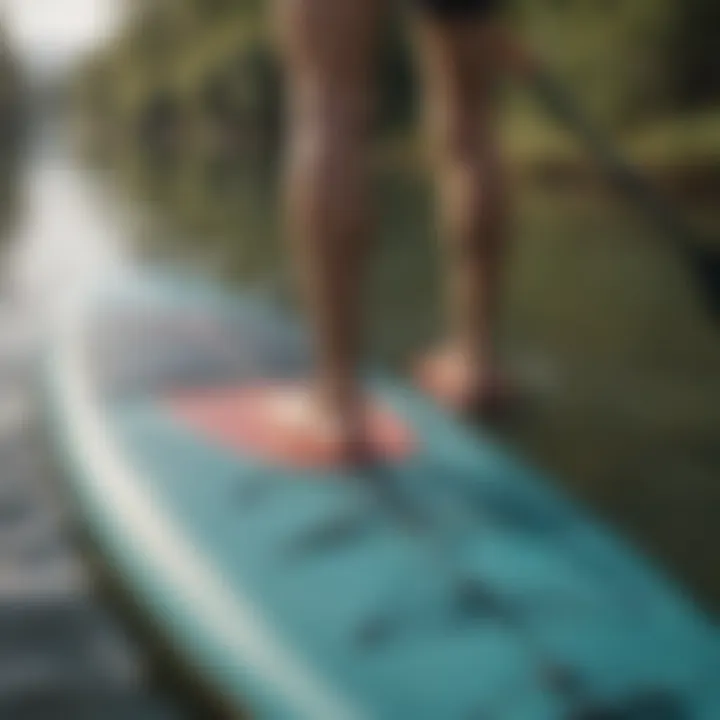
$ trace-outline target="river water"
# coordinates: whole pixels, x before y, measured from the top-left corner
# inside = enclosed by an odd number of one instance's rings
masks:
[[[147,650],[129,634],[119,613],[95,592],[88,563],[71,535],[68,513],[38,439],[38,416],[31,365],[40,338],[65,290],[138,253],[177,259],[247,282],[282,277],[272,178],[251,168],[223,168],[194,162],[163,169],[126,159],[111,175],[82,167],[63,142],[50,135],[5,164],[0,175],[0,230],[4,255],[0,328],[0,719],[25,720],[184,717],[181,688],[158,683]],[[720,610],[720,579],[714,554],[720,542],[720,338],[695,301],[692,285],[673,253],[623,209],[605,199],[529,193],[520,203],[504,324],[507,359],[531,398],[528,412],[502,431],[506,440],[543,467],[554,472],[568,491],[631,537],[711,611]],[[398,170],[378,179],[381,237],[368,294],[371,348],[382,361],[400,370],[411,355],[439,333],[437,263],[426,187],[415,175]]]
[[[9,720],[158,720],[190,717],[179,700],[158,681],[155,668],[98,589],[81,548],[58,479],[45,453],[33,369],[44,327],[53,318],[50,312],[66,290],[122,256],[116,224],[93,189],[92,180],[76,168],[56,143],[44,141],[9,161],[2,178],[3,280],[0,301],[0,719]]]

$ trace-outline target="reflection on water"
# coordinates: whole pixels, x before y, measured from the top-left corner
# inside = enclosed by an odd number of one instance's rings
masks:
[[[5,243],[12,236],[21,211],[20,184],[19,179],[22,168],[22,152],[20,147],[4,147],[0,153],[0,245]]]
[[[34,381],[34,341],[43,319],[41,310],[51,309],[60,290],[73,287],[102,264],[117,257],[117,235],[113,221],[92,189],[91,181],[56,154],[43,147],[24,157],[0,151],[0,242],[4,258],[0,306],[0,718],[11,720],[156,720],[186,717],[172,709],[160,692],[150,689],[150,668],[144,656],[138,652],[93,592],[90,575],[75,545],[68,538],[69,517],[56,477],[43,454]]]
[[[504,325],[507,359],[530,394],[528,412],[503,433],[541,466],[552,469],[573,492],[636,539],[713,609],[720,610],[720,579],[707,550],[720,544],[717,514],[720,503],[720,375],[720,336],[701,309],[691,280],[671,249],[617,201],[594,194],[582,196],[565,190],[526,188],[520,198]],[[196,159],[190,154],[181,162],[155,163],[135,157],[115,166],[118,196],[150,207],[157,224],[141,239],[142,252],[181,259],[239,280],[277,280],[287,275],[278,235],[275,173],[266,167]],[[412,173],[395,170],[378,177],[380,240],[367,297],[371,320],[370,347],[379,358],[401,372],[411,356],[440,333],[438,257],[434,244],[430,197],[425,183]],[[720,225],[717,209],[700,207],[704,220]]]

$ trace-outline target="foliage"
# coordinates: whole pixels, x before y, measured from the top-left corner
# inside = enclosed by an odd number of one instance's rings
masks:
[[[670,50],[674,61],[674,92],[679,103],[694,106],[717,103],[720,98],[720,54],[717,49],[720,44],[720,4],[715,0],[684,0],[681,4],[682,11],[677,16]]]
[[[279,109],[280,85],[276,59],[264,18],[269,3],[262,0],[134,0],[135,9],[125,30],[114,45],[103,50],[90,63],[80,77],[81,95],[90,111],[100,109],[132,127],[152,116],[160,98],[163,108],[173,107],[189,132],[208,127],[236,137],[240,131],[276,132]],[[720,56],[717,52],[720,5],[716,0],[558,0],[514,0],[517,23],[566,78],[587,105],[606,122],[626,125],[696,105],[716,106],[720,100]],[[404,127],[411,115],[414,101],[412,71],[401,32],[395,23],[389,30],[382,61],[382,128]]]

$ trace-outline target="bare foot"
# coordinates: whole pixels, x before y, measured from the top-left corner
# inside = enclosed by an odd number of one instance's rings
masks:
[[[380,402],[368,397],[348,404],[331,404],[308,384],[287,384],[238,385],[171,398],[166,404],[173,417],[190,426],[210,439],[232,450],[293,469],[324,469],[362,465],[377,460],[399,460],[411,453],[415,445],[413,433],[404,422]]]
[[[452,347],[445,347],[422,359],[415,368],[414,376],[419,387],[443,406],[455,413],[465,415],[480,415],[486,418],[494,418],[503,413],[511,399],[511,391],[506,381],[494,363],[484,362]]]

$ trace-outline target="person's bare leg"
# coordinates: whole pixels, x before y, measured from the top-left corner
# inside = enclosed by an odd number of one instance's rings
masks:
[[[277,7],[280,38],[285,61],[289,123],[286,173],[287,231],[316,343],[317,378],[312,393],[306,426],[313,426],[345,457],[363,453],[364,440],[362,397],[355,377],[361,331],[361,284],[369,230],[366,191],[366,139],[372,103],[372,76],[375,40],[380,4],[375,0],[278,0]]]
[[[446,344],[421,366],[421,383],[434,395],[454,409],[466,411],[495,409],[504,392],[497,353],[497,322],[503,271],[503,256],[507,201],[504,175],[496,134],[496,109],[495,88],[500,70],[499,30],[492,21],[465,19],[445,21],[422,18],[419,24],[419,42],[425,89],[426,116],[438,186],[440,225],[446,250],[447,272],[447,314],[448,336]]]

